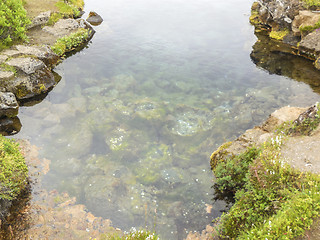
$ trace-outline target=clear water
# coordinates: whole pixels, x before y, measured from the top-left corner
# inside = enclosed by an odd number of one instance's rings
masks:
[[[253,27],[248,23],[251,1],[239,0],[220,1],[216,0],[116,0],[86,0],[86,11],[94,10],[103,16],[104,22],[95,28],[97,32],[87,48],[63,61],[55,70],[63,78],[54,90],[40,103],[32,107],[21,108],[19,116],[22,123],[22,129],[16,138],[26,138],[41,148],[41,156],[51,160],[50,170],[42,183],[48,190],[55,189],[61,192],[66,191],[96,215],[111,219],[114,226],[127,230],[133,227],[145,227],[156,230],[163,239],[182,239],[190,231],[200,231],[216,217],[224,207],[224,202],[213,202],[213,176],[210,170],[209,157],[219,144],[234,139],[248,128],[261,123],[273,110],[286,105],[306,106],[315,102],[319,96],[304,81],[308,82],[316,73],[310,62],[287,56],[277,62],[279,54],[270,57],[267,52],[262,54],[271,62],[287,70],[282,73],[293,78],[270,74],[271,70],[262,58],[258,68],[249,57],[256,39],[253,33]]]

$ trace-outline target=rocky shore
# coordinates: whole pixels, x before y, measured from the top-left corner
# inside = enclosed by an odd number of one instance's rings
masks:
[[[75,19],[71,16],[62,18],[53,24],[50,22],[56,11],[46,11],[41,13],[33,18],[31,23],[28,27],[28,33],[29,43],[14,45],[9,49],[0,52],[0,132],[5,135],[14,134],[20,130],[21,125],[17,117],[19,106],[24,105],[31,101],[43,99],[50,90],[59,82],[60,78],[53,70],[66,53],[78,50],[85,46],[94,34],[94,30],[88,22],[81,18]],[[55,45],[59,39],[66,39],[69,38],[72,46],[61,51],[53,51]],[[82,30],[86,30],[84,35],[80,40],[71,38],[75,34]],[[93,18],[93,22],[98,21]]]

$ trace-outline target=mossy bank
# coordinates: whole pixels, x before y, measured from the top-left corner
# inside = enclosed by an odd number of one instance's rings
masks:
[[[235,202],[228,213],[224,214],[220,219],[218,228],[220,237],[235,239],[294,239],[299,236],[303,236],[306,230],[312,226],[314,221],[320,214],[320,169],[317,164],[319,157],[317,153],[309,154],[308,144],[320,140],[319,119],[319,113],[318,104],[306,109],[285,107],[271,114],[267,121],[258,127],[248,130],[235,141],[225,144],[211,155],[211,165],[217,180],[215,186],[217,193],[232,192]],[[297,142],[301,145],[299,154],[292,156],[292,152],[287,150],[296,146]]]
[[[28,169],[23,156],[19,150],[19,146],[14,140],[8,139],[0,135],[0,220],[4,220],[9,211],[13,201],[17,199],[21,193],[29,187],[28,173]]]

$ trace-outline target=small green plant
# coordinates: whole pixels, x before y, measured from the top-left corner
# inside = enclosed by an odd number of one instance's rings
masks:
[[[283,39],[289,32],[290,31],[286,29],[281,31],[276,31],[272,30],[269,34],[270,38],[272,38],[278,40],[283,40]]]
[[[82,9],[84,5],[84,1],[82,0],[60,0],[56,3],[56,7],[58,8],[60,13],[65,15],[70,16],[79,17],[80,15],[80,9]]]
[[[58,39],[54,45],[51,48],[57,55],[62,56],[66,53],[74,50],[87,40],[89,35],[89,30],[87,29],[80,28],[77,32],[73,33],[68,36],[63,37]]]
[[[27,39],[26,30],[26,26],[32,22],[27,18],[26,11],[23,6],[22,0],[4,0],[0,2],[0,40],[1,38],[0,45],[0,50],[9,47],[14,41],[25,40]]]
[[[228,158],[224,161],[220,161],[217,165],[214,170],[214,175],[216,176],[217,180],[215,184],[215,188],[222,192],[235,192],[241,188],[242,188],[245,183],[245,178],[247,173],[249,169],[249,166],[252,162],[260,153],[260,149],[256,148],[257,147],[252,147],[243,153],[237,156],[230,158]]]
[[[18,145],[14,140],[8,139],[0,135],[0,199],[4,199],[11,200],[17,197],[22,190],[27,186],[28,178],[28,169],[25,163],[25,159],[24,158],[19,150]]]
[[[47,24],[47,25],[51,26],[55,24],[57,22],[59,22],[57,21],[61,19],[65,16],[63,14],[58,12],[53,12],[55,13],[52,13]]]

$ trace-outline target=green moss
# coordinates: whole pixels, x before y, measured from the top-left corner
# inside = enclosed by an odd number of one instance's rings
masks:
[[[269,37],[277,40],[283,40],[283,39],[289,32],[289,30],[285,29],[287,30],[280,31],[276,31],[272,30],[269,34]]]
[[[16,68],[5,63],[1,63],[3,64],[0,64],[0,69],[3,71],[7,71],[12,72],[16,74],[17,72]]]
[[[58,39],[56,42],[51,48],[57,55],[62,56],[66,53],[74,50],[86,41],[87,41],[89,34],[89,30],[87,29],[80,28],[77,32],[73,33],[68,36],[64,36],[64,37]]]
[[[210,158],[210,164],[212,169],[216,169],[215,168],[220,160],[224,159],[228,152],[226,149],[233,143],[231,142],[227,142],[223,144],[217,149],[217,150],[213,152]]]
[[[300,26],[300,28],[299,29],[302,35],[308,35],[306,34],[310,33],[316,29],[320,28],[320,19],[316,24],[312,26],[310,25],[304,26]]]
[[[24,158],[19,150],[18,145],[14,140],[8,139],[0,135],[0,199],[4,199],[11,200],[17,197],[22,190],[27,186],[28,169],[25,163],[25,159]]]
[[[26,11],[24,8],[21,0],[6,0],[0,2],[0,40],[1,38],[0,45],[0,51],[10,46],[15,41],[27,40],[26,30],[26,26],[32,22],[27,18]]]
[[[320,6],[320,0],[303,0],[301,1],[307,5],[305,6],[311,7],[316,6],[316,7]]]
[[[244,183],[242,188],[235,193],[235,203],[232,207],[229,212],[223,215],[220,220],[219,232],[222,238],[239,239],[293,239],[303,233],[312,223],[312,219],[320,214],[320,176],[309,173],[303,173],[290,167],[281,158],[280,150],[284,140],[282,135],[278,135],[269,141],[263,144],[260,148],[260,152],[256,155],[251,164],[240,173],[243,177]],[[239,176],[233,173],[231,181],[233,181]],[[235,169],[240,167],[234,164]]]

